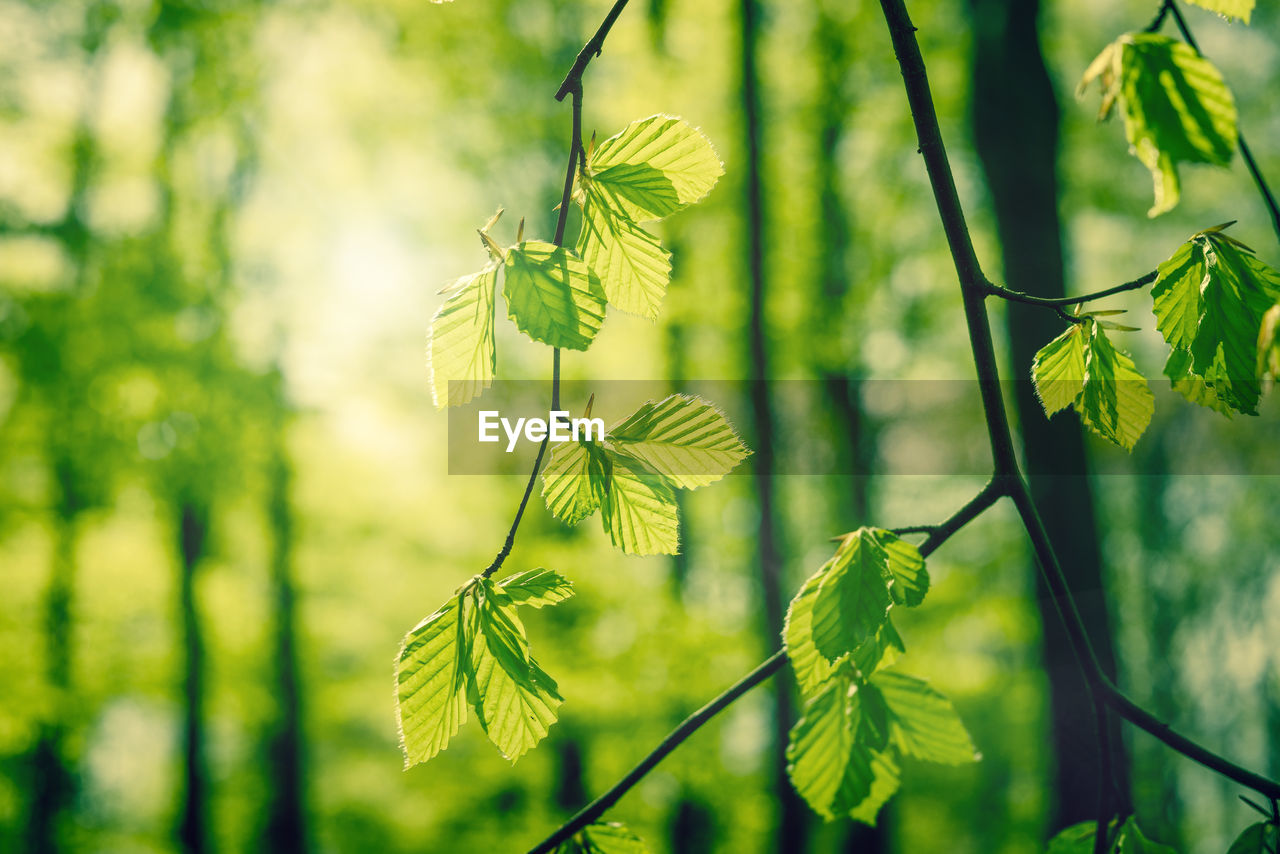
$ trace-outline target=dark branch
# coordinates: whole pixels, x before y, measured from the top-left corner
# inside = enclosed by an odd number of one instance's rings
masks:
[[[568,93],[580,87],[581,78],[590,61],[601,53],[605,39],[613,25],[627,4],[628,0],[617,0],[595,33],[578,54],[573,65],[564,79],[555,96],[557,101],[562,101]]]
[[[1125,697],[1104,674],[1090,642],[1054,550],[1013,456],[1012,439],[1004,412],[990,330],[981,300],[990,286],[977,266],[940,132],[922,56],[903,0],[880,0],[907,91],[909,107],[960,283],[995,463],[996,481],[1004,483],[1020,514],[1069,639],[1092,695],[1125,718],[1181,753],[1232,780],[1275,799],[1280,791],[1280,784],[1241,767],[1182,736]]]
[[[985,286],[986,293],[1006,300],[1053,308],[1058,310],[1059,315],[1071,322],[1078,322],[1082,319],[1068,314],[1061,310],[1065,307],[1086,303],[1127,291],[1141,288],[1154,282],[1158,276],[1158,271],[1151,271],[1136,279],[1098,291],[1083,295],[1067,297],[1039,297],[1010,289],[988,282]]]
[[[787,660],[784,649],[777,652],[724,692],[685,720],[623,778],[531,850],[528,854],[546,854],[586,826],[596,821],[660,762],[719,712],[779,670]],[[967,524],[975,519],[1006,493],[1006,485],[993,479],[967,503],[941,524],[926,527],[933,532],[919,550],[926,557],[938,548]]]
[[[753,688],[780,670],[787,660],[785,650],[779,650],[727,690],[687,718],[621,780],[531,850],[528,854],[546,854],[584,828],[598,819],[663,759],[718,713]]]

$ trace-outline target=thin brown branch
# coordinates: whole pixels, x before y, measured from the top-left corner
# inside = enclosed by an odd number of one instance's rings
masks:
[[[562,101],[568,93],[580,87],[581,78],[592,58],[600,55],[607,35],[627,4],[629,0],[616,0],[597,30],[580,51],[555,96],[557,101]]]

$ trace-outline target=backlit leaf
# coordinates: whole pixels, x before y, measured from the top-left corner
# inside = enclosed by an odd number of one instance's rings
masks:
[[[429,345],[429,365],[431,374],[433,401],[440,408],[464,404],[473,399],[492,383],[496,366],[494,331],[494,306],[498,267],[493,263],[480,272],[463,278],[451,287],[449,296],[433,317]]]
[[[519,329],[535,340],[557,347],[575,350],[586,350],[598,332],[605,316],[606,298],[599,279],[584,261],[568,250],[538,241],[526,241],[507,250],[505,262],[505,280],[504,289],[509,315]]]
[[[713,405],[695,396],[673,395],[658,402],[647,402],[625,420],[608,430],[608,440],[616,448],[642,461],[677,487],[692,489],[712,483],[728,473],[750,454],[723,413]]]
[[[961,764],[975,761],[979,758],[968,733],[951,703],[923,680],[891,670],[875,673],[869,683],[879,689],[888,709],[892,742],[904,754],[928,761],[946,764]]]
[[[397,722],[406,768],[429,759],[445,748],[465,720],[466,708],[463,690],[466,664],[469,660],[462,619],[463,596],[457,596],[426,618],[404,637],[397,665]]]
[[[587,189],[583,212],[583,223],[578,242],[578,253],[599,277],[609,303],[622,311],[656,320],[671,275],[671,256],[661,246],[658,240],[641,226],[610,207],[607,199],[593,185]]]
[[[609,485],[602,502],[602,516],[604,528],[614,543],[626,553],[639,555],[676,554],[679,548],[678,515],[674,492],[665,480],[640,460],[611,451],[606,451],[610,465]]]
[[[1187,0],[1193,4],[1217,13],[1224,17],[1238,19],[1249,25],[1252,12],[1255,6],[1255,0]]]
[[[594,151],[587,165],[588,179],[609,202],[609,206],[624,213],[636,222],[664,217],[704,197],[723,173],[723,167],[712,145],[702,132],[681,119],[659,115],[633,122],[620,133],[602,142]]]
[[[883,625],[892,602],[889,591],[890,581],[887,555],[870,528],[863,528],[848,535],[826,567],[813,608],[812,624],[814,642],[819,652],[831,662],[852,651],[868,639]]]

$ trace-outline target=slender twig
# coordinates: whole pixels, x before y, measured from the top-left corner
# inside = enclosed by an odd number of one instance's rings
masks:
[[[1124,292],[1141,288],[1154,282],[1158,276],[1158,271],[1151,271],[1133,280],[1085,295],[1062,297],[1040,297],[1014,290],[988,282],[984,285],[987,295],[996,296],[1006,300],[1058,309],[1058,313],[1073,322],[1080,322],[1083,318],[1065,314],[1061,309],[1068,306],[1078,305]]]
[[[528,854],[546,854],[580,830],[598,819],[657,765],[663,759],[718,713],[754,687],[779,671],[787,660],[785,650],[779,650],[724,692],[687,718],[622,779],[531,850]]]
[[[616,784],[581,810],[577,814],[531,850],[528,854],[545,854],[580,830],[598,819],[647,774],[664,758],[719,712],[780,669],[786,660],[786,651],[782,648],[736,683],[685,720]],[[993,479],[949,518],[938,525],[914,527],[922,529],[927,527],[933,532],[919,548],[921,555],[927,557],[967,524],[975,519],[1007,493],[1007,484]]]
[[[1280,207],[1267,181],[1263,175],[1242,132],[1238,130],[1237,135],[1239,149],[1254,182],[1268,210],[1278,238],[1280,240]],[[1187,44],[1199,55],[1203,55],[1184,17],[1173,0],[1164,0],[1156,22],[1161,22],[1166,11],[1171,14],[1180,33]]]
[[[605,39],[613,25],[627,4],[628,0],[617,0],[614,4],[595,33],[584,46],[577,56],[573,65],[568,72],[555,96],[557,101],[562,101],[567,94],[580,86],[581,77],[592,58],[601,53]]]

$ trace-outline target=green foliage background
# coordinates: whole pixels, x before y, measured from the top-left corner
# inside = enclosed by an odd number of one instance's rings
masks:
[[[534,505],[508,568],[553,567],[574,580],[575,598],[525,619],[539,659],[567,700],[546,742],[511,767],[472,726],[428,764],[402,772],[389,686],[399,638],[494,557],[523,479],[447,476],[445,418],[432,407],[423,346],[438,287],[484,262],[474,231],[501,203],[505,246],[520,215],[534,238],[551,235],[570,117],[551,95],[604,9],[599,2],[463,0],[439,8],[416,0],[265,2],[0,3],[0,440],[0,850],[18,850],[31,805],[30,755],[45,721],[64,719],[78,792],[62,831],[66,851],[174,851],[182,696],[174,509],[194,501],[211,507],[209,555],[194,581],[207,644],[211,835],[217,851],[255,850],[274,779],[263,743],[280,701],[272,683],[269,468],[281,429],[294,477],[292,501],[310,838],[316,851],[521,851],[627,769],[677,721],[777,647],[761,640],[758,583],[746,570],[754,539],[750,480],[733,477],[684,501],[684,559],[623,557],[594,524],[568,529]],[[868,379],[965,380],[972,374],[956,290],[878,8],[825,1],[770,5],[763,34],[770,334],[776,377],[802,379],[856,362]],[[1275,446],[1275,396],[1256,418],[1217,423],[1170,397],[1129,460],[1093,442],[1106,474],[1094,477],[1123,682],[1134,697],[1237,760],[1280,774],[1280,492],[1275,475],[1179,475],[1214,446],[1249,460]],[[1036,852],[1046,835],[1048,755],[1038,619],[1025,543],[1006,506],[931,557],[929,607],[894,614],[918,673],[952,698],[984,760],[951,768],[908,761],[887,825],[896,851]],[[586,357],[565,354],[565,379],[743,378],[744,277],[735,4],[636,0],[586,78],[585,125],[605,138],[639,115],[681,114],[714,140],[727,172],[708,199],[656,226],[675,262],[660,321],[613,314]],[[1151,19],[1153,3],[1051,3],[1042,33],[1063,110],[1062,186],[1071,286],[1085,291],[1138,276],[1207,224],[1240,219],[1233,233],[1275,266],[1280,250],[1244,171],[1182,165],[1180,206],[1149,221],[1151,181],[1115,126],[1096,127],[1093,106],[1069,98],[1080,73],[1105,43]],[[978,475],[892,476],[930,459],[940,472],[979,470],[986,444],[972,389],[957,382],[944,443],[937,442],[936,390],[914,397],[892,383],[866,401],[880,428],[874,519],[839,517],[853,478],[811,475],[780,478],[790,592],[830,556],[829,536],[861,526],[937,522],[982,484]],[[767,695],[759,690],[735,705],[661,766],[614,813],[661,852],[680,836],[702,851],[766,851],[773,820]],[[1221,851],[1252,816],[1226,785],[1137,734],[1131,740],[1136,807],[1152,837]],[[1280,176],[1280,116],[1268,101],[1280,78],[1280,16],[1263,4],[1247,29],[1190,8],[1203,50],[1223,72],[1265,172]],[[997,265],[984,185],[968,140],[969,22],[958,3],[918,2],[911,5],[981,255]],[[67,500],[76,506],[71,694],[50,690],[43,603]],[[844,246],[824,246],[815,150],[823,93],[834,85],[847,99],[838,188],[852,219]],[[550,355],[503,322],[498,331],[503,377],[545,379]],[[1143,332],[1115,335],[1153,379],[1163,356],[1145,292],[1112,300],[1142,319]],[[820,413],[806,400],[780,410],[782,462],[805,460]],[[839,252],[851,286],[838,304],[823,303],[816,281],[823,253]],[[815,59],[821,31],[839,34],[848,68],[827,80]],[[843,826],[818,829],[813,850],[837,850]]]

